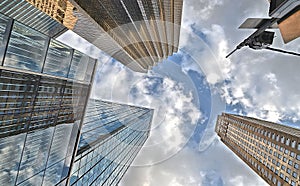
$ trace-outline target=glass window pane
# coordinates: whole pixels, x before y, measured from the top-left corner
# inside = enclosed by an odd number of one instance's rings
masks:
[[[87,68],[88,63],[89,61],[89,57],[80,52],[75,50],[73,56],[70,71],[68,77],[68,78],[73,79],[80,80],[78,81],[83,81],[85,79],[85,75]]]
[[[12,67],[20,69],[23,69],[36,72],[41,72],[48,43],[48,37],[32,29],[17,22],[14,23],[7,51],[4,62],[4,66]]]
[[[85,79],[83,80],[87,83],[90,83],[93,71],[96,61],[95,59],[91,58],[89,58],[89,60],[87,70],[85,74]]]
[[[44,73],[56,76],[67,77],[67,75],[70,65],[70,63],[72,55],[72,49],[69,47],[57,41],[52,39],[50,43],[44,67],[43,72]]]
[[[7,17],[1,14],[0,15],[0,65],[2,62],[5,50],[7,43],[9,32],[10,32],[11,20]]]
[[[19,172],[18,179],[17,183],[23,182],[23,181],[28,179],[32,176],[44,170],[45,168],[46,163],[48,155],[50,145],[53,133],[53,127],[51,127],[51,128],[39,130],[31,131],[33,132],[28,133],[26,140],[25,148],[23,153],[20,167]]]
[[[16,177],[16,173],[18,169],[20,162],[22,150],[23,150],[24,142],[26,134],[20,134],[18,135],[5,138],[1,138],[0,143],[0,185],[14,185]]]

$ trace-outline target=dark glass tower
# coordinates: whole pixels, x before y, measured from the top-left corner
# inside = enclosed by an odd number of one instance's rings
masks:
[[[86,111],[81,132],[80,141],[78,147],[76,157],[72,168],[69,185],[117,185],[145,142],[149,135],[150,128],[153,114],[153,110],[151,109],[103,101],[91,99],[90,98]]]
[[[65,183],[70,170],[71,162],[74,153],[76,141],[79,139],[79,129],[81,125],[86,103],[91,85],[92,75],[97,61],[63,44],[36,30],[0,13],[0,133],[0,185],[52,185]]]
[[[270,185],[279,186],[287,185],[300,186],[300,130],[286,126],[249,117],[224,113],[217,118],[216,131],[220,137],[222,142],[228,147],[262,178]]]

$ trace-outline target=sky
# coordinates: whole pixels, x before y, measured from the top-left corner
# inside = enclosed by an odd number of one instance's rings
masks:
[[[217,186],[268,185],[226,147],[215,134],[214,129],[217,115],[226,112],[245,115],[300,128],[300,78],[298,70],[300,66],[300,61],[298,57],[266,51],[254,51],[248,48],[243,48],[226,60],[225,56],[237,45],[253,32],[253,30],[238,30],[238,26],[248,17],[268,17],[268,0],[262,0],[184,0],[179,50],[176,54],[161,62],[146,74],[134,73],[121,64],[73,34],[69,32],[59,38],[73,47],[100,59],[91,96],[95,98],[149,107],[155,109],[152,125],[149,138],[119,185],[128,186],[175,186],[179,185],[190,186],[198,185],[211,186]],[[300,39],[296,39],[288,44],[284,45],[279,32],[277,31],[273,46],[300,53]]]

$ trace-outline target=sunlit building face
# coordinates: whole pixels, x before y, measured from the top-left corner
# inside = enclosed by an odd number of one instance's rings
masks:
[[[249,117],[223,113],[224,114],[218,116],[218,118],[215,130],[220,137],[222,142],[228,147],[237,155],[251,168],[269,184],[278,186],[283,185],[292,185],[294,186],[299,185],[300,171],[300,130],[282,125]]]

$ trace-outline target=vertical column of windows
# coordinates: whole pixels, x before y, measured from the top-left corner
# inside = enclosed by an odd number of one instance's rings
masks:
[[[73,49],[53,39],[51,39],[51,41],[49,45],[48,52],[46,57],[45,64],[43,69],[43,73],[51,75],[63,77],[67,77],[70,66],[70,64],[72,57],[73,53]]]
[[[4,58],[5,53],[7,48],[8,40],[11,32],[13,20],[1,14],[0,15],[0,48],[0,64],[2,65]]]

